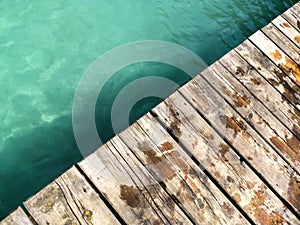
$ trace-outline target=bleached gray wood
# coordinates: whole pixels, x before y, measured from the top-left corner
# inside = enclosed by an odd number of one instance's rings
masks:
[[[284,157],[293,168],[300,174],[300,142],[296,136],[274,116],[271,112],[273,106],[279,107],[278,102],[283,102],[287,103],[277,91],[265,80],[258,74],[256,70],[251,70],[249,64],[238,55],[235,51],[231,51],[209,68],[211,68],[215,72],[205,74],[203,73],[205,79],[212,83],[218,82],[222,87],[220,91],[222,95],[240,114],[248,123],[252,125],[269,144],[273,147],[280,156]],[[262,91],[260,90],[271,90],[267,93],[273,98],[264,98],[263,94],[256,94]],[[242,75],[236,72],[238,68],[250,72]],[[275,111],[275,115],[280,118],[280,114]],[[290,108],[294,107],[289,104]],[[221,62],[224,66],[220,66]],[[248,81],[247,85],[244,81]]]
[[[0,220],[0,225],[33,225],[33,223],[31,221],[24,212],[21,208],[22,207],[18,207],[16,210],[4,219],[1,222]]]
[[[300,54],[299,56],[300,51],[299,47],[295,44],[286,36],[276,28],[276,26],[271,23],[261,29],[262,32],[273,42],[290,58],[295,62],[298,64],[300,63]],[[298,40],[300,42],[300,36],[299,39],[297,37],[296,40]]]
[[[272,85],[282,96],[282,101],[288,100],[292,105],[298,109],[300,109],[300,99],[297,97],[300,96],[300,88],[283,72],[266,56],[264,55],[262,51],[258,49],[255,45],[248,40],[247,40],[241,44],[234,49],[237,53],[243,57],[250,65],[249,70],[254,69]],[[254,78],[247,76],[242,79],[242,83],[250,90],[254,88],[258,85],[267,85],[264,79],[257,80]],[[247,75],[248,71],[241,70],[239,71]],[[292,110],[291,112],[297,113],[299,111]],[[262,88],[261,88],[257,92],[261,92]],[[237,70],[236,73],[238,75],[240,74]]]
[[[208,121],[217,129],[245,159],[250,161],[251,164],[261,176],[263,176],[274,189],[293,206],[295,210],[299,213],[300,209],[299,203],[300,201],[298,193],[299,185],[294,185],[299,178],[299,177],[288,164],[279,157],[274,157],[274,151],[249,124],[238,115],[230,106],[226,107],[227,111],[220,107],[219,104],[209,104],[203,99],[207,99],[207,90],[208,86],[206,81],[201,76],[197,76],[191,81],[183,87],[178,90],[199,112],[203,113]],[[214,95],[212,102],[221,102],[222,98]],[[210,116],[210,112],[214,112],[214,116]]]
[[[286,20],[280,15],[281,16],[276,17],[272,22],[277,28],[278,29],[286,36],[296,45],[299,47],[300,47],[300,32],[296,29]]]
[[[294,10],[293,11],[291,7],[290,9],[289,9],[282,14],[281,16],[289,22],[293,27],[299,31],[300,31],[300,18]]]
[[[258,224],[276,223],[280,217],[280,223],[296,223],[297,219],[265,185],[246,164],[241,163],[240,159],[234,152],[214,130],[204,120],[188,102],[177,92],[176,92],[152,110],[157,115],[159,119],[170,131],[188,151],[190,155],[196,158],[200,163],[214,178],[220,185],[254,222]],[[258,213],[258,209],[254,203],[260,201],[260,216]],[[152,132],[149,128],[147,132]],[[265,215],[263,219],[261,215]],[[261,193],[264,193],[262,198]]]
[[[106,206],[95,191],[78,171],[74,166],[65,173],[24,203],[25,207],[37,223],[42,225],[46,225],[87,224],[91,225],[96,224],[106,225],[115,224],[120,224],[112,213]]]
[[[269,57],[276,65],[290,76],[292,80],[294,80],[296,84],[300,85],[300,71],[298,65],[289,57],[274,43],[266,36],[260,31],[258,31],[248,38]]]
[[[86,159],[79,163],[79,165],[92,181],[98,189],[106,198],[128,225],[129,224],[191,224],[190,221],[176,204],[173,199],[169,196],[138,160],[126,145],[120,141],[119,137],[115,137],[109,142],[100,148]],[[101,166],[104,170],[98,170]]]
[[[153,117],[147,114],[119,135],[126,144],[151,172],[155,177],[163,183],[167,191],[178,199],[178,204],[186,211],[196,224],[247,224],[246,220],[239,212],[192,160],[189,156],[169,135],[159,124]]]

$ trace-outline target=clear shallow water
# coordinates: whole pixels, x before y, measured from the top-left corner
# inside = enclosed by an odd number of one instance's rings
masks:
[[[182,1],[178,0],[162,1],[155,0],[134,2],[122,0],[107,1],[87,0],[59,0],[55,1],[37,0],[0,0],[0,170],[0,219],[28,197],[40,189],[81,158],[73,135],[71,114],[73,98],[76,86],[84,72],[97,57],[115,47],[133,41],[153,39],[175,42],[194,51],[208,64],[212,63],[255,31],[298,1],[295,0],[223,0]],[[168,77],[181,84],[189,77],[178,70],[165,65],[150,63],[143,63],[126,68],[119,72],[107,83],[98,100],[96,117],[99,133],[103,141],[114,135],[110,123],[110,112],[111,102],[124,85],[138,77],[152,75]],[[131,112],[130,119],[132,122],[160,101],[156,98],[148,98],[138,103]]]

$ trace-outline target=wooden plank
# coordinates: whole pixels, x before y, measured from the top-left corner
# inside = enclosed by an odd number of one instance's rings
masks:
[[[289,9],[281,15],[284,18],[296,29],[299,31],[300,31],[300,19],[298,15],[297,17],[297,13],[295,13],[292,9],[291,7],[290,9]]]
[[[138,159],[119,137],[115,137],[112,141],[113,146],[114,145],[115,149],[119,149],[119,157],[121,156],[125,158],[127,162],[131,165],[136,165],[130,169],[132,169],[139,165],[147,176],[141,176],[141,174],[138,174],[139,180],[143,182],[144,187],[146,187],[151,195],[152,200],[161,212],[163,216],[167,218],[167,224],[192,224],[189,218],[183,213],[182,209],[178,206],[176,200],[171,196],[173,195],[168,193],[163,189],[163,185],[160,184],[159,181],[154,178],[147,169]],[[137,174],[136,171],[133,172]],[[151,179],[148,178],[151,177]]]
[[[79,165],[92,181],[99,190],[106,198],[128,225],[129,224],[191,224],[190,220],[186,216],[176,204],[171,196],[167,194],[154,178],[150,174],[134,155],[117,136],[86,159],[79,163]],[[103,166],[103,170],[98,169]]]
[[[280,15],[280,16],[277,17],[272,21],[272,25],[273,24],[285,35],[296,45],[299,47],[300,47],[300,32],[295,29],[291,24]]]
[[[297,64],[292,60],[266,36],[260,31],[258,31],[248,38],[260,49],[281,69],[294,80],[296,84],[300,85],[300,70]]]
[[[239,212],[214,184],[208,179],[195,162],[193,162],[189,156],[159,124],[154,118],[147,114],[126,130],[120,134],[121,138],[137,156],[155,177],[162,183],[166,190],[176,198],[179,205],[189,216],[195,224],[249,224]]]
[[[52,225],[81,224],[99,224],[99,220],[103,224],[109,225],[112,224],[119,224],[118,220],[115,217],[88,183],[74,166],[34,196],[27,200],[24,204],[26,208],[38,224]]]
[[[241,44],[237,47],[234,50],[240,55],[251,65],[249,69],[254,69],[259,72],[259,74],[263,77],[283,96],[282,101],[288,100],[296,108],[300,109],[300,99],[297,97],[300,96],[300,89],[286,74],[282,72],[270,61],[268,57],[264,55],[262,51],[257,48],[248,40],[247,40]],[[267,85],[264,79],[259,79],[257,83],[254,77],[249,79],[248,80],[249,76],[245,76],[245,78],[241,79],[242,83],[250,90],[254,88],[258,85],[263,85],[261,86]],[[298,110],[294,110],[290,111],[295,113],[293,114],[298,114]],[[244,71],[243,75],[248,75],[248,71],[251,71],[246,69],[247,73]],[[241,67],[239,68],[240,72],[243,72]],[[262,88],[260,88],[260,91],[256,90],[261,93]],[[243,74],[236,71],[237,74]]]
[[[263,34],[261,32],[257,32],[252,37],[251,35],[250,40],[262,50],[269,58],[286,72],[286,67],[290,67],[291,73],[287,73],[290,77],[296,81],[300,79],[300,71],[297,65],[293,62],[270,40]],[[279,118],[287,127],[291,128],[295,135],[299,138],[300,130],[300,115],[298,110],[296,110],[285,101],[281,101],[274,104],[273,102],[273,107],[268,103],[269,108],[272,107],[272,112],[277,113]],[[259,99],[266,100],[274,98],[277,94],[273,90],[273,88],[269,86],[264,86],[265,89],[260,91],[260,95]],[[282,76],[279,72],[277,76]],[[279,95],[276,99],[280,99]],[[295,95],[294,96],[295,98],[299,98]],[[268,101],[264,104],[267,105]],[[259,92],[256,93],[259,94]]]
[[[292,42],[289,38],[282,33],[271,23],[261,29],[262,32],[280,48],[285,54],[295,62],[298,64],[300,63],[300,54],[299,56],[300,51],[299,47]]]
[[[4,220],[0,221],[0,225],[33,225],[33,224],[30,219],[29,219],[25,213],[21,208],[22,207],[18,207],[15,211],[5,218]]]
[[[220,185],[232,198],[248,215],[256,224],[265,224],[288,223],[293,224],[298,222],[296,218],[292,214],[274,194],[265,185],[246,164],[241,163],[240,159],[228,145],[224,141],[186,101],[177,91],[152,110],[157,115],[160,120],[189,152],[189,154],[196,158],[200,163],[214,178]],[[260,197],[263,192],[264,200]],[[260,201],[260,206],[255,205]]]
[[[295,135],[276,118],[263,104],[264,102],[267,106],[277,104],[277,102],[281,102],[282,97],[276,90],[271,87],[269,83],[261,78],[257,71],[249,69],[251,66],[234,51],[231,51],[210,67],[210,68],[217,73],[203,73],[203,77],[211,83],[213,84],[217,82],[222,85],[220,92],[225,99],[236,109],[245,120],[255,128],[258,132],[276,151],[279,154],[287,160],[289,164],[300,174],[300,152],[299,150],[300,142]],[[257,95],[258,92],[264,89],[273,90],[267,93],[274,97],[265,100],[261,94]],[[249,72],[245,75],[241,76],[236,72],[238,68]],[[246,79],[250,83],[243,86],[240,82],[244,83]],[[264,88],[269,84],[270,88]],[[221,62],[224,66],[220,66]],[[280,157],[277,154],[276,157]]]
[[[280,195],[293,207],[295,211],[299,214],[300,208],[299,183],[297,183],[300,178],[282,158],[278,157],[279,158],[274,157],[274,150],[262,139],[260,135],[255,132],[252,127],[243,120],[230,106],[226,107],[226,111],[213,104],[208,105],[203,99],[205,99],[208,84],[201,76],[197,76],[185,86],[179,89],[180,93],[200,112],[204,115],[214,128],[223,128],[218,130],[244,158],[273,188]],[[202,109],[206,109],[210,106],[210,111],[215,113],[216,116],[212,117]],[[215,95],[213,101],[221,101],[220,96]]]
[[[299,21],[300,17],[300,3],[299,2],[297,3],[290,8],[290,9],[294,14],[297,18]]]

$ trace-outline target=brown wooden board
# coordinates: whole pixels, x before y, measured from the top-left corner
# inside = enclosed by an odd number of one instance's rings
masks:
[[[119,224],[118,220],[115,217],[102,201],[99,196],[74,166],[65,173],[24,203],[25,207],[39,225],[64,225],[68,224],[73,225],[78,224],[104,224],[108,225],[113,224]]]
[[[296,218],[292,214],[274,194],[255,174],[248,166],[241,162],[239,157],[235,153],[213,129],[179,93],[176,92],[152,110],[158,117],[160,121],[179,141],[179,143],[187,149],[190,155],[197,159],[201,166],[207,170],[227,193],[254,222],[258,224],[294,223],[298,222]],[[224,204],[223,210],[227,210]],[[259,201],[259,208],[257,204]]]
[[[25,213],[21,208],[22,207],[18,207],[15,211],[5,218],[4,220],[0,221],[0,225],[33,225],[33,224],[30,219],[29,219]]]

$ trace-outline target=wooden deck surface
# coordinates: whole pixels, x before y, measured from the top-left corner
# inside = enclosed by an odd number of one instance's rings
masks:
[[[298,3],[253,35],[174,93],[127,129],[109,141],[88,157],[70,169],[38,193],[26,201],[23,208],[19,208],[1,222],[0,225],[17,224],[26,225],[39,224],[43,225],[116,224],[155,224],[227,224],[231,225],[252,224],[272,225],[279,224],[300,225],[300,27],[300,3]]]

